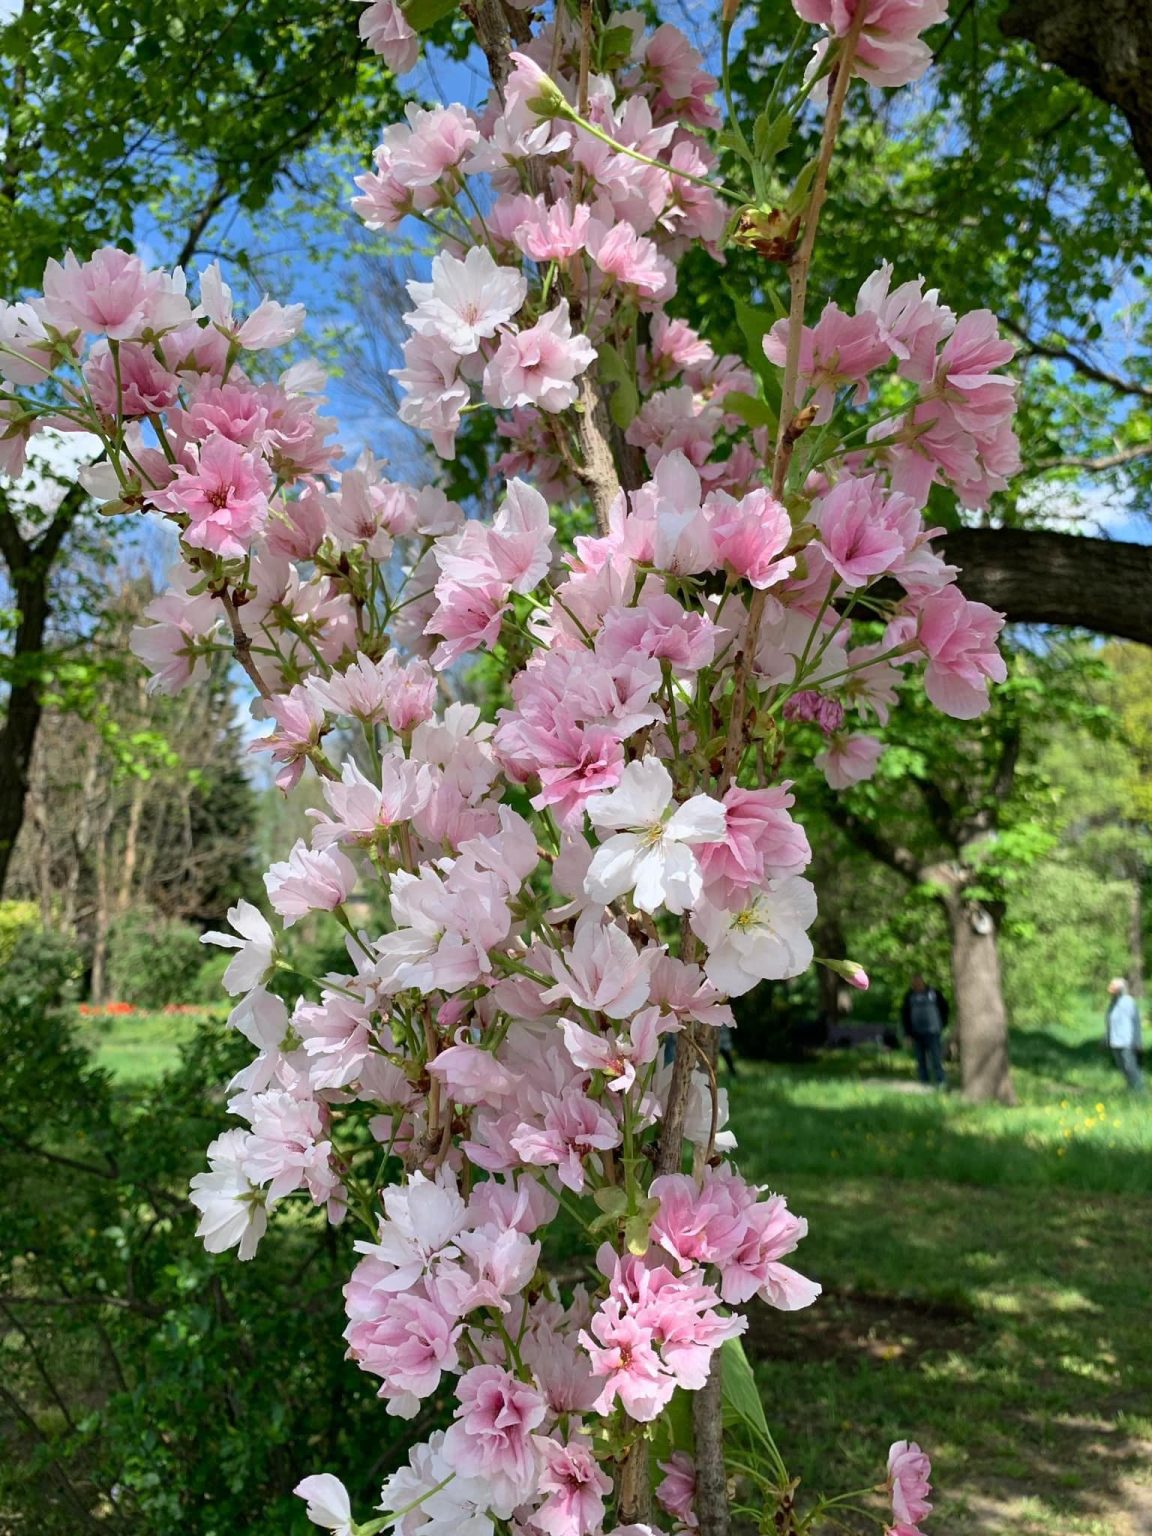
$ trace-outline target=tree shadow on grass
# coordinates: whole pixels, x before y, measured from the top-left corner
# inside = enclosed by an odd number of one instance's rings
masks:
[[[1152,1406],[1152,1329],[1147,1326],[1146,1256],[1152,1217],[1152,1158],[1137,1149],[1085,1147],[1079,1167],[1023,1139],[985,1141],[948,1107],[889,1093],[862,1105],[800,1105],[761,1082],[755,1097],[740,1095],[733,1110],[747,1171],[783,1190],[812,1226],[794,1262],[826,1285],[826,1294],[810,1311],[786,1316],[754,1308],[748,1342],[769,1402],[783,1402],[782,1428],[800,1433],[796,1468],[810,1485],[868,1483],[892,1438],[918,1438],[937,1455],[939,1498],[931,1528],[942,1536],[958,1533],[1137,1536],[1140,1476],[1147,1476],[1152,1432],[1137,1418]]]

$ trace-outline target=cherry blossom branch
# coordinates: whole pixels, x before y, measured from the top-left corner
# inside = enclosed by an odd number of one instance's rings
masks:
[[[787,350],[771,485],[773,495],[778,501],[784,493],[794,443],[810,423],[796,407],[796,400],[808,278],[820,215],[826,193],[828,173],[852,75],[851,65],[868,8],[861,3],[856,9],[835,65],[819,154],[801,242],[789,267],[790,297]],[[747,691],[768,596],[767,590],[754,591],[735,669],[730,719],[719,786],[722,793],[735,778],[747,739],[744,715]]]
[[[273,700],[274,694],[257,667],[252,652],[252,642],[243,625],[235,601],[228,588],[225,586],[214,594],[221,603],[233,636],[233,655],[250,680],[260,696],[267,701]]]

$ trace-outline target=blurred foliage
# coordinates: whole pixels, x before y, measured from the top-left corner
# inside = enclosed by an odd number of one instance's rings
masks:
[[[84,967],[81,950],[72,936],[54,929],[42,927],[38,921],[24,925],[16,932],[0,964],[0,1005],[34,1009],[39,1006],[52,1006],[74,997],[80,988]],[[15,903],[4,903],[9,907],[19,905]]]
[[[136,0],[129,6],[114,0],[50,0],[25,6],[0,31],[0,118],[6,126],[0,205],[0,265],[5,293],[38,283],[46,259],[74,245],[82,256],[99,244],[132,242],[141,210],[150,204],[178,250],[227,212],[259,210],[283,183],[288,167],[316,141],[368,144],[381,117],[399,116],[399,98],[388,76],[364,49],[345,0]]]
[[[831,297],[850,307],[862,278],[887,259],[895,265],[895,283],[921,275],[955,311],[990,309],[1043,346],[1053,345],[1135,386],[1120,391],[1073,362],[1024,349],[1018,360],[1021,435],[1026,474],[993,505],[997,523],[1091,521],[1100,502],[1129,502],[1138,514],[1152,505],[1152,453],[1095,475],[1089,487],[1077,467],[1055,468],[1044,497],[1028,486],[1028,478],[1057,458],[1095,456],[1152,443],[1152,421],[1145,392],[1152,379],[1152,194],[1122,117],[998,28],[1006,0],[952,6],[953,16],[927,34],[935,63],[918,86],[906,91],[855,90],[834,163],[813,272],[813,303]],[[693,250],[678,265],[678,307],[719,345],[739,350],[738,300],[787,293],[785,271],[746,251],[732,251],[721,282],[707,253]],[[739,12],[731,74],[734,98],[746,129],[762,106],[767,83],[797,34],[790,0],[764,0]],[[779,155],[777,169],[787,187],[815,152],[821,113],[810,109]],[[952,497],[936,491],[929,520],[954,523],[959,514]]]
[[[39,926],[39,912],[35,903],[30,901],[9,900],[0,902],[0,967],[6,967],[10,960],[14,949],[21,936],[28,930]]]
[[[204,1147],[222,1125],[219,1089],[250,1055],[247,1043],[218,1023],[203,1023],[173,1073],[132,1093],[116,1090],[106,1074],[95,1069],[63,1012],[40,997],[17,999],[0,991],[0,1179],[5,1190],[5,1217],[0,1226],[0,1329],[6,1366],[0,1389],[0,1526],[14,1536],[70,1536],[91,1526],[141,1536],[178,1530],[190,1536],[291,1535],[311,1529],[291,1489],[305,1470],[362,1469],[365,1499],[390,1463],[391,1445],[425,1426],[399,1426],[379,1410],[369,1379],[342,1358],[342,1285],[353,1263],[351,1229],[332,1229],[303,1211],[273,1225],[254,1264],[207,1256],[194,1233],[195,1216],[185,1199],[188,1178],[203,1166]]]
[[[170,1003],[184,1002],[192,995],[204,958],[198,930],[189,924],[145,908],[136,908],[113,919],[108,938],[108,993],[115,999],[148,1008],[159,1008]]]

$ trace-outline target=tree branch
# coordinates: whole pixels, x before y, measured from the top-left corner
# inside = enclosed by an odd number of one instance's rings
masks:
[[[1066,468],[1092,473],[1103,473],[1152,456],[1152,442],[1135,445],[1099,457],[1077,456],[1066,456],[1036,461],[1030,467],[1037,471],[1047,471]]]
[[[920,883],[924,873],[923,866],[911,851],[888,841],[874,825],[865,821],[850,810],[835,795],[829,795],[824,803],[829,819],[865,852],[912,883]]]
[[[1023,342],[1029,354],[1066,363],[1084,377],[1109,387],[1116,393],[1152,401],[1152,387],[1097,365],[1066,343],[1039,342],[1010,317],[1000,315],[999,320],[1001,325]]]
[[[959,583],[965,595],[1004,613],[1010,622],[1052,624],[1080,628],[1152,645],[1152,546],[1045,530],[972,528],[949,532],[938,542],[945,559],[961,568]]]

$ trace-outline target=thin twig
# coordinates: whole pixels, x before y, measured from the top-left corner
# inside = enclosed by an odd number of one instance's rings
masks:
[[[789,268],[791,294],[786,360],[772,478],[772,494],[778,501],[782,496],[799,423],[796,400],[808,278],[819,220],[826,192],[829,168],[852,74],[851,65],[868,7],[862,4],[857,7],[834,68],[834,79],[825,119],[819,156],[801,242]],[[746,741],[745,701],[768,594],[763,590],[754,592],[735,669],[731,713],[718,791],[721,795],[735,778]]]

